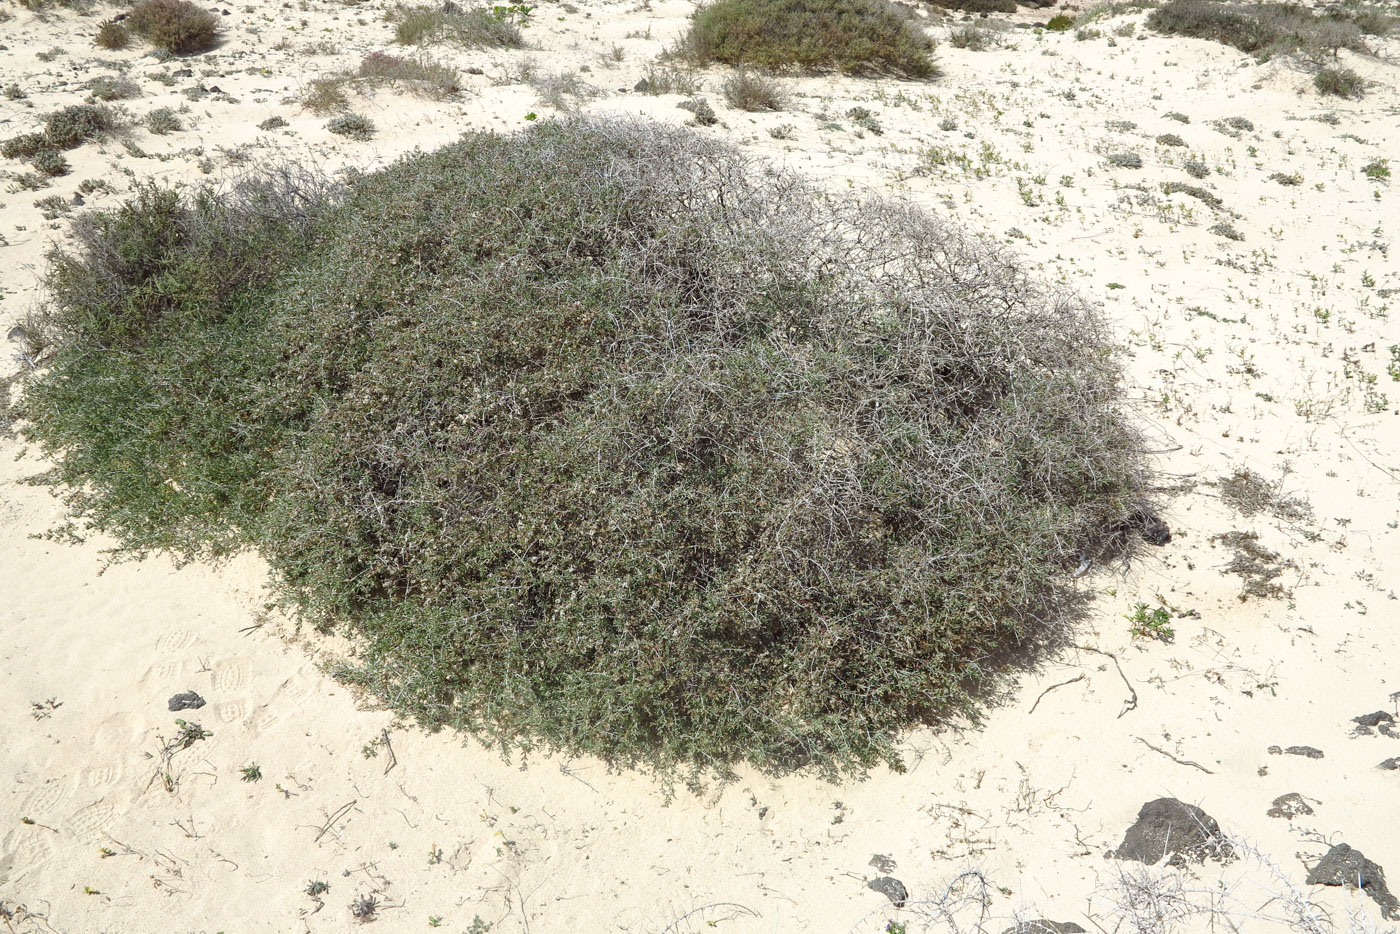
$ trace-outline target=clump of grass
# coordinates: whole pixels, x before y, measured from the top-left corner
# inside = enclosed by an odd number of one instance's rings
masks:
[[[1320,95],[1348,98],[1359,98],[1364,95],[1365,81],[1360,75],[1348,68],[1323,68],[1314,75],[1314,86]]]
[[[220,19],[218,15],[188,0],[144,0],[132,9],[124,23],[130,31],[157,48],[178,55],[194,54],[210,50],[217,44],[221,31]]]
[[[782,87],[776,80],[750,71],[742,67],[724,81],[722,91],[726,101],[731,107],[750,112],[774,112],[786,110],[787,105],[787,96]]]
[[[1107,162],[1112,166],[1120,168],[1139,169],[1143,167],[1143,160],[1139,154],[1131,152],[1111,153],[1107,158]]]
[[[144,117],[143,122],[147,130],[156,135],[164,135],[182,130],[183,125],[177,113],[169,107],[162,107],[150,112]]]
[[[297,98],[305,109],[322,116],[348,110],[350,105],[347,89],[350,83],[344,76],[332,75],[312,79]]]
[[[404,45],[449,44],[464,48],[497,47],[518,48],[524,45],[523,36],[513,16],[504,7],[460,6],[450,0],[438,5],[393,6],[384,17],[395,26],[395,40]]]
[[[89,99],[107,102],[134,98],[141,96],[141,89],[139,85],[130,79],[120,76],[99,76],[88,81],[85,85],[89,91]]]
[[[1156,137],[1155,142],[1159,145],[1175,147],[1183,147],[1187,145],[1185,141],[1180,135],[1171,133],[1163,134]]]
[[[454,67],[426,56],[407,58],[382,52],[372,52],[363,59],[355,70],[324,75],[311,81],[301,95],[300,101],[308,110],[323,115],[349,109],[349,92],[366,93],[370,88],[393,86],[419,97],[441,101],[455,96],[461,92],[460,76]]]
[[[933,44],[905,11],[886,0],[716,0],[693,13],[691,27],[676,52],[703,66],[716,62],[733,65],[747,65],[774,71],[826,72],[837,71],[850,75],[885,74],[911,78],[926,78],[938,74],[932,58]]]
[[[949,42],[954,48],[965,49],[973,51],[983,51],[991,45],[991,37],[988,31],[972,26],[962,26],[953,29],[950,35]]]
[[[570,112],[576,109],[579,102],[595,98],[601,94],[600,89],[582,80],[575,71],[563,71],[533,76],[530,82],[541,104],[562,112]]]
[[[377,128],[371,119],[363,115],[352,113],[347,113],[335,117],[329,120],[326,125],[330,132],[359,141],[365,141],[370,139],[375,135]]]
[[[48,220],[54,220],[72,211],[72,204],[65,198],[59,195],[52,195],[34,202],[35,207],[40,208],[41,216]]]
[[[44,149],[35,154],[31,160],[31,164],[35,170],[46,176],[53,177],[66,175],[70,170],[71,166],[61,152],[53,149]]]
[[[1313,519],[1313,508],[1307,500],[1299,497],[1286,495],[1282,492],[1282,480],[1272,483],[1256,472],[1246,467],[1236,467],[1229,476],[1223,477],[1215,483],[1222,502],[1242,515],[1248,517],[1261,513],[1267,513],[1277,518],[1298,522],[1307,521]]]
[[[83,214],[51,258],[46,309],[34,326],[52,349],[22,394],[24,432],[56,465],[42,480],[64,489],[76,523],[113,533],[126,553],[224,554],[253,547],[269,561],[277,594],[312,624],[341,627],[360,641],[356,664],[340,674],[429,725],[459,728],[510,749],[546,746],[685,777],[746,760],[769,772],[805,767],[832,776],[898,760],[895,738],[903,728],[976,713],[1020,660],[1060,641],[1078,598],[1071,575],[1086,554],[1103,563],[1141,543],[1150,476],[1102,319],[1088,301],[1032,282],[1015,257],[904,202],[839,196],[691,130],[616,119],[544,120],[515,137],[482,132],[333,187],[314,176],[259,175],[232,189],[177,193],[146,184],[120,208]]]
[[[98,47],[110,50],[119,50],[127,48],[131,41],[131,33],[124,23],[113,19],[108,19],[100,23],[94,41]]]
[[[700,81],[694,70],[674,64],[652,63],[647,69],[638,87],[651,95],[676,94],[690,96],[696,94],[700,89]]]

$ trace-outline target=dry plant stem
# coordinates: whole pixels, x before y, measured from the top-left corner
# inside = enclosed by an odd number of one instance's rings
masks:
[[[1116,655],[1105,651],[1090,647],[1076,645],[1075,648],[1109,657],[1113,661],[1118,672],[1130,692],[1131,696],[1118,716],[1119,719],[1128,712],[1137,708],[1138,704],[1138,697],[1137,693],[1123,672]]]
[[[1208,774],[1215,774],[1213,771],[1192,760],[1183,760],[1160,748],[1140,737],[1135,737],[1138,741],[1152,750],[1164,756],[1181,765],[1193,767],[1202,771]]]
[[[1042,699],[1052,690],[1074,683],[1084,680],[1087,676],[1082,673],[1074,678],[1050,686],[1043,690],[1037,697],[1027,714],[1033,714]]]
[[[334,824],[354,807],[358,802],[358,798],[344,805],[328,818],[321,827],[313,842],[318,843],[326,833],[330,831]]]

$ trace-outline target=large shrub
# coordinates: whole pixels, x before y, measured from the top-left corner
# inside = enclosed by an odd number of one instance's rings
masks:
[[[1080,300],[1035,286],[1014,258],[901,202],[840,200],[687,130],[575,118],[507,138],[480,133],[329,190],[286,174],[186,200],[152,187],[118,210],[78,220],[76,249],[54,255],[48,314],[33,329],[52,343],[49,366],[27,385],[28,435],[59,461],[48,482],[67,485],[76,514],[134,548],[200,555],[254,546],[270,560],[281,595],[309,619],[359,635],[362,653],[346,674],[432,726],[453,726],[506,745],[542,743],[624,764],[722,769],[741,759],[772,770],[809,765],[831,772],[895,760],[894,735],[907,726],[975,710],[1015,654],[1061,633],[1076,566],[1129,548],[1144,511],[1141,443],[1119,413],[1119,381],[1098,316]]]
[[[905,11],[886,0],[717,0],[697,10],[679,50],[701,65],[716,62],[778,70],[794,70],[806,72],[839,71],[848,74],[887,74],[920,79],[938,73],[931,56],[933,44]]]
[[[1213,40],[1265,59],[1281,54],[1298,52],[1315,61],[1336,57],[1339,50],[1366,51],[1361,35],[1363,31],[1389,29],[1385,17],[1365,16],[1340,8],[1321,16],[1297,2],[1228,2],[1224,0],[1169,0],[1149,15],[1147,22],[1150,27],[1164,33]]]

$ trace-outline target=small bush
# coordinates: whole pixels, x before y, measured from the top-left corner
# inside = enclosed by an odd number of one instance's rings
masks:
[[[99,24],[98,30],[94,41],[97,46],[104,49],[113,50],[125,49],[130,44],[131,34],[125,24],[113,19],[108,19]]]
[[[42,133],[26,133],[9,138],[0,144],[0,155],[8,159],[29,159],[46,149],[52,148],[51,144]]]
[[[35,206],[39,208],[43,218],[47,220],[55,220],[62,216],[71,212],[72,204],[65,198],[59,195],[52,195],[34,202]]]
[[[1189,124],[1191,121],[1189,116],[1180,112],[1170,112],[1164,115],[1166,119],[1169,119],[1184,124]]]
[[[1240,232],[1231,225],[1227,223],[1222,222],[1214,225],[1208,229],[1209,233],[1234,241],[1244,241],[1244,236]]]
[[[773,112],[785,110],[787,104],[786,95],[778,82],[770,78],[750,72],[746,69],[741,68],[724,81],[722,88],[725,99],[730,106],[749,112]]]
[[[1184,139],[1177,134],[1167,133],[1169,134],[1162,134],[1156,137],[1155,142],[1159,145],[1174,147],[1183,147],[1187,145]]]
[[[990,37],[987,31],[973,26],[964,26],[953,29],[950,35],[949,42],[955,48],[977,51],[985,50],[991,44]]]
[[[571,112],[576,109],[579,102],[588,100],[601,95],[601,90],[583,80],[573,70],[533,76],[530,83],[535,90],[540,103],[562,112]]]
[[[193,54],[210,50],[217,44],[222,29],[218,15],[187,0],[144,0],[133,8],[124,23],[131,31],[157,48],[178,55]]]
[[[94,100],[107,102],[134,98],[141,96],[141,88],[137,83],[127,78],[119,76],[102,76],[89,80],[85,85],[90,93],[90,100]]]
[[[1200,187],[1178,182],[1166,182],[1161,185],[1162,191],[1167,195],[1182,193],[1201,201],[1213,208],[1220,208],[1223,203],[1219,197]]]
[[[639,89],[653,95],[676,94],[689,96],[697,93],[701,86],[700,81],[694,70],[673,65],[654,63],[649,65],[639,85]]]
[[[322,116],[348,110],[350,105],[347,89],[349,82],[342,76],[331,75],[311,80],[298,98],[303,107],[311,112]]]
[[[1362,170],[1363,174],[1369,179],[1375,181],[1384,181],[1390,178],[1391,174],[1388,160],[1378,158],[1364,166]]]
[[[836,71],[848,74],[886,74],[912,78],[927,78],[938,73],[931,56],[933,44],[908,14],[887,0],[717,0],[697,10],[679,51],[701,65],[717,62],[733,65],[749,65],[769,70],[793,70],[810,73]]]
[[[1270,180],[1287,187],[1292,187],[1301,185],[1303,181],[1303,177],[1299,174],[1292,174],[1276,172],[1269,176]]]
[[[104,105],[81,104],[67,107],[53,113],[46,118],[43,139],[46,146],[65,150],[75,148],[86,141],[111,132],[120,126],[122,121],[116,111]]]
[[[932,5],[941,8],[976,14],[991,13],[1016,13],[1019,7],[1016,0],[928,0]],[[1051,3],[1034,3],[1035,6],[1054,5]]]
[[[355,76],[373,85],[390,84],[405,89],[418,96],[436,100],[440,100],[455,96],[461,91],[460,75],[455,68],[445,63],[426,56],[411,59],[382,52],[372,52],[359,63]]]
[[[1057,14],[1046,23],[1044,28],[1049,31],[1056,32],[1064,32],[1073,28],[1075,21],[1073,17],[1063,14]]]
[[[163,107],[152,111],[145,116],[143,122],[148,131],[156,135],[164,135],[182,130],[183,126],[179,117],[175,111],[167,107]]]
[[[395,6],[386,13],[386,19],[395,25],[396,42],[405,45],[450,44],[465,48],[493,47],[518,48],[524,45],[523,35],[510,14],[496,11],[506,8],[460,7],[448,0],[437,6]]]
[[[290,125],[286,119],[278,115],[276,115],[266,119],[258,124],[259,129],[265,131],[271,131],[284,128]]]
[[[1314,77],[1314,86],[1320,95],[1348,98],[1358,98],[1363,96],[1365,83],[1361,76],[1350,69],[1322,68]]]
[[[53,177],[65,175],[70,171],[70,165],[61,152],[53,149],[45,149],[37,153],[31,160],[31,164],[35,170],[46,176]]]
[[[56,464],[43,481],[61,486],[80,523],[115,534],[126,553],[222,554],[254,547],[268,560],[277,594],[312,624],[343,627],[360,645],[343,679],[376,692],[428,726],[459,728],[509,749],[545,746],[682,776],[746,760],[771,773],[806,767],[831,776],[897,760],[902,729],[971,715],[1007,686],[1017,666],[1063,640],[1080,597],[1071,577],[1085,555],[1104,562],[1141,541],[1150,476],[1102,319],[1086,300],[1034,284],[1019,259],[904,202],[840,197],[692,131],[629,120],[544,121],[514,138],[483,132],[328,190],[298,177],[181,195],[145,185],[122,207],[77,218],[73,243],[53,254],[42,328],[53,362],[25,382],[22,429]]]
[[[712,126],[719,123],[718,116],[709,103],[703,98],[694,98],[680,102],[676,107],[689,111],[694,115],[692,124],[699,126]]]
[[[360,141],[365,141],[373,137],[377,128],[371,119],[360,114],[348,113],[333,118],[327,122],[326,126],[330,132]]]
[[[1183,166],[1184,171],[1193,178],[1199,179],[1206,178],[1210,173],[1209,167],[1204,163],[1198,160],[1189,160]]]
[[[846,115],[856,126],[877,136],[883,135],[883,128],[874,115],[865,107],[856,106],[849,109]]]
[[[1128,152],[1112,153],[1107,158],[1108,163],[1112,166],[1121,168],[1138,169],[1142,168],[1143,164],[1143,159],[1136,153]]]

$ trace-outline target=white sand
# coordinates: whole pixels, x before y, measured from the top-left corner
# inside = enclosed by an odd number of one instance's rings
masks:
[[[987,931],[1009,927],[1016,916],[1133,931],[1119,874],[1135,872],[1102,854],[1115,847],[1145,800],[1170,795],[1198,805],[1260,850],[1222,873],[1238,910],[1285,919],[1288,888],[1331,907],[1334,922],[1383,926],[1374,903],[1302,884],[1310,861],[1345,840],[1390,871],[1400,889],[1400,773],[1375,769],[1400,740],[1350,736],[1350,717],[1397,706],[1400,615],[1392,588],[1400,507],[1399,385],[1387,371],[1400,328],[1387,314],[1400,275],[1395,185],[1367,180],[1360,168],[1380,156],[1400,172],[1397,71],[1393,64],[1343,54],[1343,62],[1376,82],[1361,101],[1320,99],[1300,70],[1195,40],[1115,37],[1140,12],[1094,23],[1104,36],[1007,33],[1008,46],[980,53],[941,47],[944,76],[932,82],[810,78],[792,82],[794,110],[753,116],[725,106],[714,71],[703,89],[724,124],[702,132],[720,135],[844,189],[849,186],[906,194],[993,237],[1010,241],[1040,275],[1105,302],[1118,340],[1129,348],[1128,379],[1169,483],[1174,541],[1126,572],[1096,572],[1079,650],[1028,676],[980,728],[908,737],[909,772],[838,785],[746,774],[733,788],[669,801],[652,780],[544,756],[519,763],[441,733],[430,737],[355,697],[316,666],[347,648],[262,613],[261,568],[253,557],[222,567],[174,567],[164,558],[106,566],[102,541],[68,544],[33,538],[63,518],[60,503],[21,481],[46,465],[14,438],[0,441],[0,902],[44,917],[15,916],[15,931],[335,931],[355,928],[352,898],[374,895],[380,930],[882,932],[890,920],[926,926],[929,905],[960,872],[980,870],[992,889]],[[1,328],[8,330],[34,301],[45,245],[63,238],[32,203],[87,179],[107,179],[118,193],[88,196],[88,206],[114,205],[136,179],[193,180],[238,170],[237,160],[313,156],[329,164],[367,166],[483,128],[525,127],[525,114],[549,115],[531,89],[493,83],[529,58],[541,71],[589,67],[583,77],[608,93],[586,107],[681,122],[678,98],[619,92],[681,31],[692,5],[540,5],[526,30],[530,51],[441,53],[460,66],[479,66],[464,101],[426,102],[384,91],[356,106],[381,126],[371,143],[353,143],[288,99],[310,77],[389,47],[381,4],[230,7],[228,42],[216,52],[161,66],[142,51],[101,52],[90,45],[103,12],[15,17],[0,24],[0,85],[18,82],[28,101],[0,100],[0,136],[81,98],[87,78],[125,66],[147,93],[125,105],[135,114],[187,102],[178,90],[203,81],[239,102],[209,98],[190,104],[184,132],[129,136],[149,157],[91,143],[69,155],[74,172],[41,192],[9,192],[0,206]],[[1232,554],[1211,536],[1251,530],[1291,564],[1277,581],[1291,597],[1240,601],[1241,578],[1222,573]],[[1213,483],[1246,467],[1308,501],[1316,518],[1297,522],[1230,510]],[[166,698],[193,689],[209,701],[189,717],[214,733],[173,758],[173,791],[158,777],[159,748],[175,732]],[[1131,639],[1125,617],[1140,602],[1194,612],[1176,619],[1173,643]],[[1182,882],[1205,905],[1223,870],[1150,870],[1157,893]],[[1271,800],[1290,791],[1312,799],[1314,815],[1291,820],[1266,817]],[[901,913],[864,884],[882,874],[900,878],[912,895]],[[1163,181],[1202,185],[1223,199],[1223,211],[1181,194],[1163,196]],[[869,108],[884,130],[857,136],[847,111]],[[1323,760],[1267,753],[1269,745],[1315,745]],[[1255,125],[1234,137],[1212,127],[1212,120],[1246,116]],[[1110,168],[1105,156],[1135,151],[1141,170]],[[1240,930],[1285,930],[1283,922],[1237,917]],[[280,113],[290,130],[261,133],[255,124]],[[191,67],[171,88],[145,77]],[[1213,173],[1190,178],[1181,165],[1199,158]],[[1240,242],[1210,234],[1213,223],[1232,224]],[[1164,930],[1207,930],[1198,914]],[[303,894],[308,882],[329,882],[320,901]],[[240,769],[257,764],[261,782],[240,782]],[[1296,187],[1269,180],[1272,173],[1301,174]],[[1133,120],[1137,129],[1115,132],[1105,120]],[[305,50],[324,39],[339,50],[325,55]],[[1186,149],[1152,142],[1177,132]],[[923,158],[930,146],[945,153],[941,166]]]

